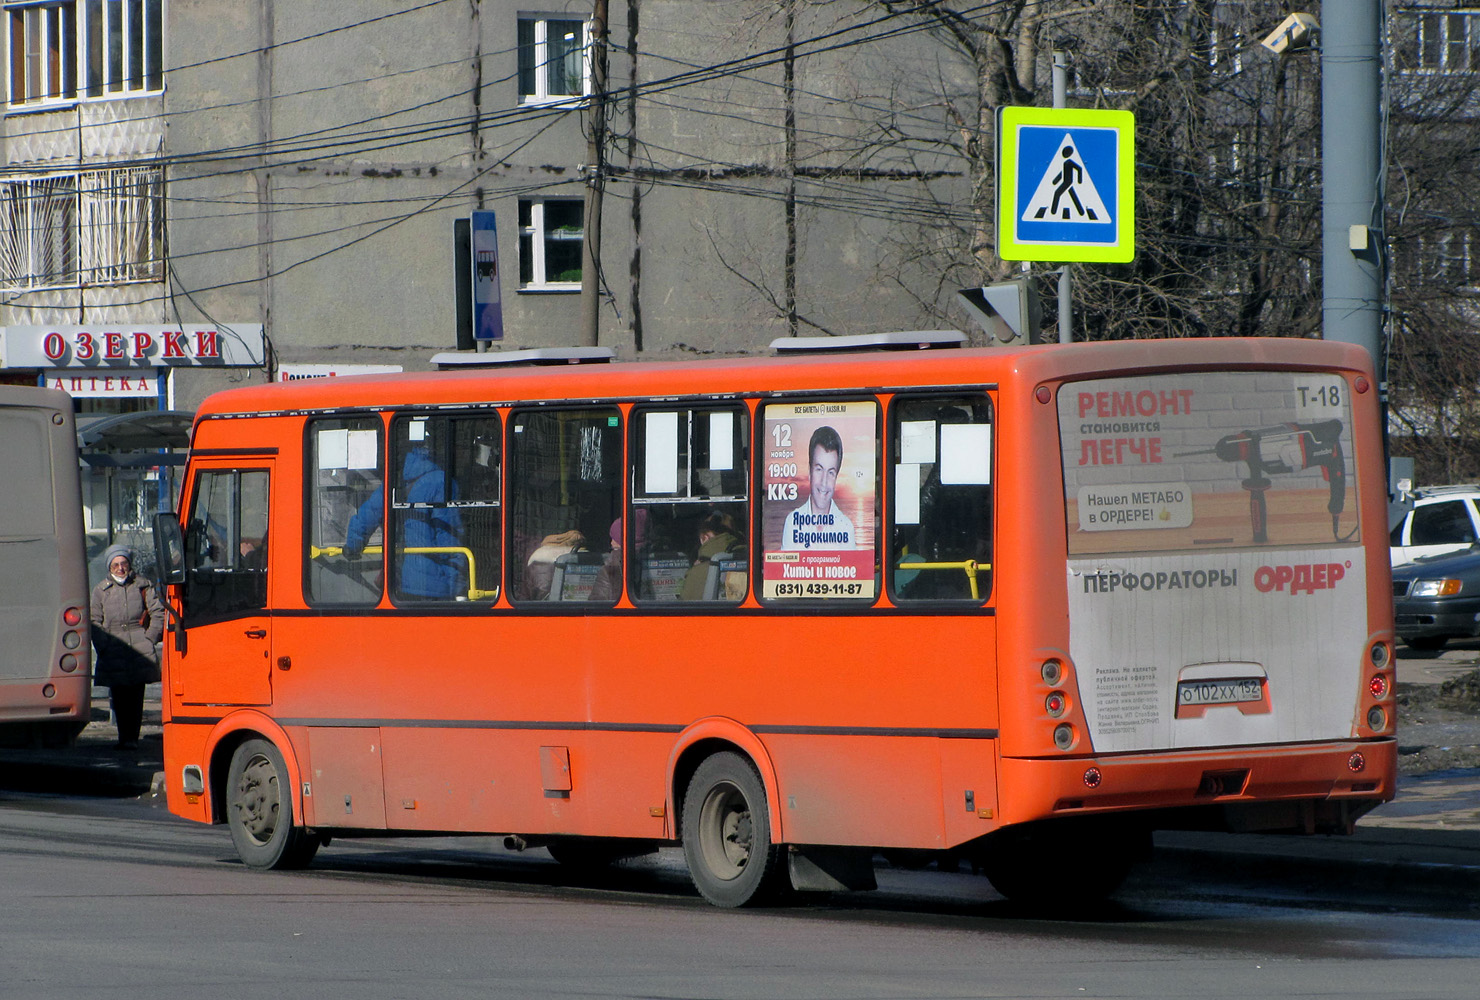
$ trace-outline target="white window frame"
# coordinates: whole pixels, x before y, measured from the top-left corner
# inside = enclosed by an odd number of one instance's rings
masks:
[[[162,167],[148,166],[59,173],[16,179],[0,179],[0,290],[58,289],[164,281],[164,176]]]
[[[565,105],[579,106],[587,100],[591,92],[592,80],[590,23],[579,15],[567,13],[521,12],[517,14],[518,27],[531,22],[534,33],[534,92],[530,94],[519,93],[518,100],[519,105],[543,107]],[[548,36],[549,24],[553,21],[573,21],[581,24],[581,81],[579,94],[549,94],[547,66],[550,61]],[[516,59],[523,58],[522,46],[516,42]],[[521,74],[516,70],[516,88],[522,88]]]
[[[584,266],[584,202],[582,198],[551,197],[519,198],[521,207],[527,204],[530,208],[530,225],[519,227],[521,262],[521,276],[520,291],[571,291],[580,289],[581,282],[562,282],[549,280],[547,276],[546,241],[552,239],[573,239],[554,235],[547,231],[545,220],[545,205],[551,202],[574,203],[582,206],[583,230],[578,238],[581,242]],[[523,256],[528,252],[531,276],[528,281],[523,280]]]
[[[108,100],[157,94],[163,92],[163,66],[164,0],[67,0],[42,2],[6,3],[7,107],[13,111],[43,110],[90,100]],[[31,12],[48,9],[61,11],[57,26],[70,23],[70,31],[61,30],[60,47],[70,43],[71,49],[59,52],[61,87],[58,93],[39,92],[32,80],[28,56],[23,53],[18,68],[14,49],[16,18],[30,24]],[[53,28],[49,19],[41,18],[40,38],[44,47],[50,47]],[[116,56],[109,40],[117,41]]]
[[[1416,8],[1411,11],[1415,20],[1413,37],[1415,72],[1441,74],[1466,73],[1480,71],[1480,8]],[[1437,45],[1437,61],[1426,58],[1426,50],[1431,41]],[[1463,37],[1453,38],[1454,27],[1462,25]],[[1459,54],[1461,64],[1455,65],[1451,54]],[[1437,40],[1432,39],[1437,31]]]
[[[76,0],[7,6],[5,29],[7,57],[7,84],[10,103],[12,107],[41,106],[75,101],[77,90],[75,49],[67,50],[69,33],[74,47],[76,36]],[[54,49],[58,52],[57,66],[52,67],[46,55]],[[18,54],[14,51],[18,33],[26,50]],[[39,49],[34,66],[30,51],[33,44]],[[14,98],[18,90],[21,96],[19,102]]]

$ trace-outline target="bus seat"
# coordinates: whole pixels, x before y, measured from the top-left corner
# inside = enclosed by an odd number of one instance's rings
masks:
[[[748,564],[746,559],[732,554],[722,554],[713,558],[708,565],[703,596],[703,600],[722,600],[736,602],[744,599]]]
[[[557,601],[583,601],[588,600],[604,561],[604,554],[582,550],[561,555],[555,559],[549,599]]]
[[[677,601],[682,589],[685,576],[692,565],[692,558],[687,554],[675,551],[654,553],[642,559],[639,566],[639,585],[638,596],[644,599],[663,601]]]

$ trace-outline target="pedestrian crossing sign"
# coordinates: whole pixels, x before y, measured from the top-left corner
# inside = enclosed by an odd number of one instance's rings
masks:
[[[998,252],[1003,260],[1073,262],[1126,262],[1134,258],[1134,116],[1127,111],[1017,107],[1004,107],[999,110],[998,149]]]

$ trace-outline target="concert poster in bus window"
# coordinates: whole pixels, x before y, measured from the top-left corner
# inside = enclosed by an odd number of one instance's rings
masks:
[[[877,502],[877,405],[874,401],[768,403],[763,414],[763,555],[762,596],[767,599],[872,599],[876,593],[874,546]]]

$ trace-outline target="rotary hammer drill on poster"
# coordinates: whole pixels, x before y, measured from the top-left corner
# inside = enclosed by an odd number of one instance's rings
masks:
[[[1289,423],[1273,427],[1244,431],[1224,436],[1210,449],[1181,453],[1177,457],[1214,453],[1222,461],[1248,463],[1249,476],[1240,483],[1250,494],[1250,510],[1254,543],[1267,543],[1267,513],[1265,493],[1271,484],[1270,475],[1294,473],[1318,466],[1329,485],[1328,511],[1332,518],[1333,535],[1339,539],[1339,521],[1345,502],[1346,474],[1340,440],[1343,425],[1339,419],[1301,423]]]

